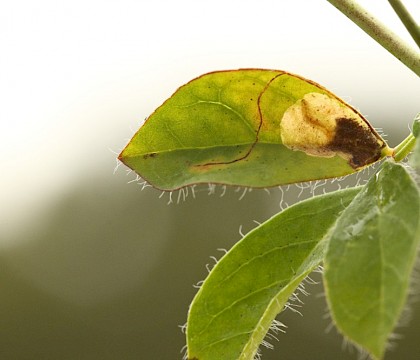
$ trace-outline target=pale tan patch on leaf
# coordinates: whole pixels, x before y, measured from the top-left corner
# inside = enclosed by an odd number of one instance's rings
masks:
[[[347,160],[352,167],[357,168],[364,166],[379,159],[381,155],[381,150],[385,145],[383,141],[370,126],[355,110],[336,99],[320,93],[309,93],[288,108],[284,114],[280,124],[282,144],[291,149],[303,151],[308,155],[322,157],[332,157],[337,155]]]

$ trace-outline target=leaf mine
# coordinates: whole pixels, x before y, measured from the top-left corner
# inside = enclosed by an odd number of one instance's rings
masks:
[[[344,105],[339,101],[321,93],[309,93],[285,111],[280,124],[281,130],[281,138],[284,145],[293,150],[303,151],[308,155],[328,158],[337,155],[347,160],[354,169],[363,167],[381,158],[382,151],[386,146],[385,142],[359,114],[352,108]]]

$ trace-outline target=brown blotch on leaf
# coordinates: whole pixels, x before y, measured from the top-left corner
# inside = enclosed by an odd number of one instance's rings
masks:
[[[349,164],[355,169],[365,166],[378,160],[381,156],[381,151],[385,146],[384,142],[377,138],[372,130],[364,127],[354,119],[342,118],[337,118],[336,121],[337,124],[334,138],[332,140],[327,146],[328,149],[345,154],[350,156]]]
[[[156,153],[151,153],[143,155],[143,159],[154,158],[159,154]]]

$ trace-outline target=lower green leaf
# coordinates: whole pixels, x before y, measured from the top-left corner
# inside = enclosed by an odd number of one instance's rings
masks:
[[[420,220],[420,203],[419,192],[414,182],[403,166],[392,162],[385,162],[380,170],[360,192],[341,215],[330,237],[325,263],[325,287],[332,316],[338,328],[345,336],[365,349],[375,358],[379,359],[383,357],[389,336],[396,325],[406,299],[410,276],[420,238],[419,224]]]
[[[347,206],[358,192],[358,187],[313,198],[302,202],[287,209],[253,230],[232,248],[218,263],[207,278],[191,304],[187,326],[188,359],[210,360],[239,359],[244,360],[253,359],[274,318],[282,309],[299,284],[323,259],[326,247],[324,239],[341,211]]]

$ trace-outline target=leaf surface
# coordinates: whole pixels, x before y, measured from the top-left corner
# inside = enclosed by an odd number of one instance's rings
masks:
[[[276,70],[245,69],[208,73],[193,80],[180,88],[149,117],[119,156],[120,160],[157,188],[171,190],[197,183],[209,182],[254,187],[268,187],[283,184],[342,176],[358,170],[378,160],[389,152],[385,142],[359,113],[320,85],[296,75]]]
[[[188,359],[209,360],[231,360],[235,359],[248,360],[253,359],[259,346],[276,315],[281,312],[289,298],[300,283],[323,259],[325,247],[324,237],[342,210],[358,192],[358,187],[312,198],[293,206],[278,214],[249,233],[230,250],[215,266],[193,300],[188,316],[187,331]]]
[[[351,340],[366,349],[375,358],[382,358],[384,353],[387,341],[397,322],[403,308],[407,294],[410,276],[419,243],[420,200],[417,186],[403,166],[390,162],[385,162],[380,170],[359,193],[351,204],[343,211],[331,235],[325,261],[325,284],[327,296],[333,318],[339,330]]]

